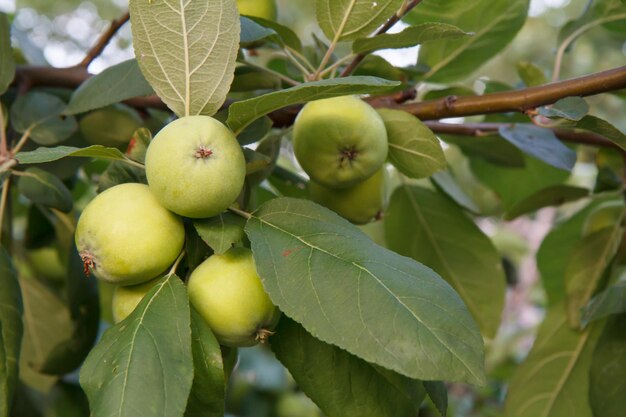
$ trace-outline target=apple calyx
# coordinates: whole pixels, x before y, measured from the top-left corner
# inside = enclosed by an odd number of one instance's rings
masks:
[[[359,153],[355,146],[351,146],[349,147],[345,147],[340,150],[340,166],[344,166],[344,162],[348,161],[348,163],[350,163],[355,159],[356,159]]]
[[[275,332],[263,328],[259,328],[256,333],[255,340],[263,344],[266,343],[269,337],[275,334]]]
[[[213,154],[213,151],[203,145],[202,145],[196,150],[195,157],[198,159],[205,159],[209,157]]]
[[[84,272],[85,276],[88,277],[91,275],[91,270],[95,270],[96,268],[95,256],[90,252],[88,251],[83,251],[79,253],[79,254],[83,262]]]

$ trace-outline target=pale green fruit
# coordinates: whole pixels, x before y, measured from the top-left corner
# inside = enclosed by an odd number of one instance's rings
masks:
[[[263,18],[269,20],[275,20],[277,16],[277,12],[276,5],[274,0],[237,0],[237,6],[241,15],[251,16]]]
[[[67,278],[68,273],[58,249],[54,246],[45,246],[40,248],[29,250],[27,255],[34,274],[39,278],[44,278],[56,282],[64,282]]]
[[[228,128],[218,121],[208,116],[191,116],[178,119],[164,127],[151,142],[148,148],[145,162],[146,174],[150,189],[161,204],[170,210],[183,216],[194,218],[207,218],[220,214],[234,202],[240,193],[244,183],[246,170],[243,152],[234,135]]]
[[[384,207],[384,169],[381,169],[369,178],[348,188],[336,189],[327,188],[312,181],[309,184],[309,192],[310,196],[313,201],[330,209],[351,222],[357,224],[365,224],[369,222],[380,214]]]
[[[135,131],[141,127],[141,120],[134,110],[125,108],[120,106],[111,106],[91,112],[80,120],[79,125],[80,132],[87,142],[93,144],[111,147],[124,148],[128,145]]]
[[[181,219],[161,206],[146,185],[133,183],[113,186],[97,196],[87,205],[78,221],[75,238],[77,247],[86,267],[103,280],[120,285],[134,285],[150,280],[165,271],[176,259],[183,247],[185,235],[183,223]]]
[[[312,400],[302,393],[290,393],[292,392],[281,395],[277,402],[276,409],[276,417],[322,417],[322,413]]]
[[[608,201],[601,204],[588,215],[583,226],[583,236],[587,236],[606,227],[610,227],[622,222],[624,217],[624,211],[625,209],[623,201]]]
[[[220,344],[237,347],[252,346],[268,337],[278,321],[281,313],[272,303],[264,289],[255,267],[252,252],[245,248],[234,248],[221,255],[213,255],[196,268],[189,278],[188,291],[191,303],[205,320],[213,331]]]
[[[117,286],[113,292],[112,305],[112,309],[113,319],[115,323],[119,323],[131,314],[143,298],[158,281],[159,283],[159,277],[139,285],[127,286]]]
[[[355,96],[345,96],[308,102],[299,113],[294,123],[293,138],[294,153],[299,163],[313,181],[330,188],[343,188],[352,186],[368,178],[381,168],[386,159],[388,150],[387,134],[384,122],[381,117],[371,106]]]

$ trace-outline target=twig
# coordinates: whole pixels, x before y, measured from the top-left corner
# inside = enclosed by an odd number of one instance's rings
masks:
[[[274,76],[278,78],[288,84],[292,86],[296,86],[301,84],[301,83],[287,76],[260,65],[258,65],[247,60],[239,61],[239,62],[245,65],[258,70]]]
[[[17,144],[15,145],[11,151],[11,155],[13,156],[19,152],[26,143],[28,141],[31,132],[34,127],[34,126],[25,131],[22,136],[19,140]]]
[[[4,116],[3,111],[0,107],[0,156],[5,157],[8,155],[8,147],[6,133],[4,126]]]
[[[350,14],[355,3],[353,2],[350,7],[346,12],[342,21],[336,31],[335,35],[330,44],[317,69],[310,77],[310,81],[312,81],[320,79],[320,74],[326,67],[340,39],[346,25],[347,25]]]
[[[9,186],[10,176],[3,181],[1,194],[0,199],[0,242],[1,242],[4,225],[4,214],[7,204],[9,192]]]
[[[175,262],[166,275],[167,279],[168,278],[174,275],[175,275],[177,269],[180,263],[184,257],[186,253],[185,250],[182,250]]]
[[[285,46],[284,50],[288,57],[293,60],[295,64],[300,65],[300,63],[305,66],[308,70],[307,72],[313,73],[315,69],[308,59],[302,54],[296,50],[288,46]]]
[[[410,0],[406,5],[402,11],[402,9],[388,20],[375,34],[375,36],[385,33],[395,25],[399,21],[423,0]],[[341,72],[340,76],[343,77],[349,76],[351,74],[367,55],[368,54],[363,53],[357,55],[347,67]]]
[[[77,66],[79,67],[86,68],[100,55],[117,32],[129,19],[129,12],[126,12],[124,15],[117,19],[112,21],[110,25],[105,32],[102,33],[92,48],[87,53],[85,57]]]
[[[239,209],[233,206],[227,208],[234,213],[248,220],[253,216],[249,213],[245,211]]]

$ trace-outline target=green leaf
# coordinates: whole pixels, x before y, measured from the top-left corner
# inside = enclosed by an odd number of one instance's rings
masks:
[[[610,123],[597,117],[588,115],[582,118],[575,126],[576,128],[581,129],[604,136],[609,140],[614,143],[622,149],[626,151],[626,135]]]
[[[404,0],[379,0],[374,2],[370,0],[316,0],[316,15],[319,24],[327,38],[331,40],[336,39],[339,41],[348,41],[369,35],[376,29],[384,23],[399,10]]]
[[[354,54],[367,53],[382,49],[394,49],[411,47],[422,44],[426,42],[442,39],[456,39],[471,35],[463,31],[456,26],[442,23],[426,23],[415,26],[410,26],[399,33],[391,34],[383,34],[368,38],[357,39],[353,44],[352,49]]]
[[[191,307],[191,329],[192,337],[191,344],[194,366],[194,375],[192,388],[184,417],[224,417],[225,380],[221,352],[219,343],[202,317],[197,313],[195,309]]]
[[[504,220],[511,220],[522,215],[534,212],[541,208],[551,206],[556,206],[583,198],[589,196],[589,190],[585,188],[565,185],[554,185],[541,190],[523,200],[516,203],[505,213]]]
[[[64,113],[70,115],[87,112],[87,111],[103,107],[135,97],[150,95],[154,93],[153,89],[144,78],[135,59],[131,59],[110,67],[83,82],[78,89],[74,91]]]
[[[250,18],[245,16],[240,16],[240,25],[241,29],[240,36],[240,45],[245,48],[247,46],[252,45],[264,40],[273,40],[280,41],[280,38],[275,31],[259,24]]]
[[[524,83],[528,87],[538,86],[540,85],[547,84],[548,80],[543,70],[533,63],[526,61],[522,61],[517,63],[517,70],[518,74]]]
[[[383,119],[387,132],[389,148],[388,160],[402,173],[412,178],[420,178],[427,177],[446,167],[446,160],[440,142],[433,132],[416,117],[404,111],[387,109],[379,109],[378,112]]]
[[[271,338],[271,347],[277,357],[289,371],[305,394],[313,400],[328,417],[364,416],[389,417],[416,417],[425,393],[421,383],[362,360],[339,348],[316,339],[297,323],[283,316],[276,331],[276,335]]]
[[[480,213],[480,208],[472,198],[468,195],[465,192],[457,182],[457,180],[451,172],[446,170],[433,174],[430,178],[432,182],[440,191],[462,207],[473,213]]]
[[[224,102],[234,75],[236,57],[239,48],[240,22],[235,1],[227,0],[181,2],[170,0],[161,1],[131,0],[129,9],[131,18],[134,49],[141,71],[160,98],[180,117],[201,114],[210,116],[216,113]]]
[[[10,32],[11,26],[5,13],[0,13],[0,96],[4,93],[12,82],[15,77],[15,64],[13,56],[13,51],[11,45],[11,39]],[[1,125],[0,129],[3,128]]]
[[[83,417],[89,415],[89,406],[87,398],[83,391],[77,384],[66,382],[62,380],[56,383],[46,398],[46,417]],[[28,415],[23,417],[30,417]]]
[[[430,42],[421,47],[418,62],[431,68],[424,77],[437,82],[447,82],[465,79],[510,43],[525,22],[528,10],[529,0],[477,0],[469,2],[465,0],[424,0],[405,20],[412,24],[420,24],[430,22],[437,22],[455,25],[467,32],[474,32],[473,36],[460,39],[448,39]]]
[[[53,95],[35,91],[19,97],[16,99],[11,108],[11,118],[13,127],[17,132],[23,133],[30,129],[30,138],[35,142],[40,145],[48,146],[57,144],[69,138],[77,129],[77,122],[73,116],[61,116],[66,104],[64,101]]]
[[[34,203],[58,209],[66,213],[70,212],[73,206],[73,201],[71,193],[59,178],[39,168],[31,167],[21,173],[18,185],[18,189],[20,193],[28,198]]]
[[[60,146],[52,148],[41,147],[33,151],[23,152],[16,153],[15,158],[19,164],[35,164],[54,161],[70,156],[73,157],[89,157],[124,161],[128,160],[122,152],[115,148],[109,148],[99,145],[95,145],[84,148],[79,148],[67,146]]]
[[[592,417],[589,401],[589,372],[593,350],[601,331],[601,327],[579,332],[572,329],[568,326],[563,304],[558,304],[550,309],[540,329],[534,345],[526,360],[518,367],[512,378],[505,404],[505,417]]]
[[[523,168],[525,165],[524,155],[518,148],[498,135],[490,135],[474,137],[450,135],[439,135],[446,143],[453,144],[459,147],[465,155],[472,157],[480,158],[492,164],[508,167]]]
[[[622,315],[616,317],[608,323],[594,351],[590,373],[590,403],[596,417],[622,417],[626,408],[626,382],[624,377],[626,373],[626,315]]]
[[[567,39],[572,41],[594,27],[603,25],[609,29],[616,29],[623,32],[626,26],[626,5],[623,0],[597,0],[589,2],[588,6],[580,17],[567,23],[561,30],[558,36],[558,41],[560,45]]]
[[[297,51],[302,51],[302,45],[300,40],[294,31],[289,28],[274,21],[253,16],[241,17],[241,45],[253,43],[265,39],[276,42],[280,45],[285,45]]]
[[[211,247],[215,253],[220,254],[224,253],[244,237],[244,232],[245,220],[241,217],[228,211],[220,215],[207,219],[194,221],[194,226],[197,232],[205,243]]]
[[[4,248],[0,245],[0,292],[0,398],[0,416],[4,417],[9,415],[13,398],[18,382],[18,363],[23,333],[23,327],[22,316],[23,312],[22,297],[16,271],[9,255]]]
[[[120,184],[131,183],[140,183],[147,184],[147,180],[145,170],[139,168],[120,161],[113,161],[99,177],[98,182],[98,191],[99,193],[107,189]]]
[[[236,133],[241,131],[256,119],[278,109],[292,105],[320,99],[335,97],[352,94],[372,94],[384,92],[401,84],[400,83],[369,76],[353,76],[306,83],[298,86],[233,103],[229,108],[228,125]]]
[[[543,107],[539,109],[539,114],[540,114],[546,117],[550,117],[561,118],[573,121],[579,121],[589,112],[589,107],[586,101],[581,97],[567,97],[559,100],[550,107]]]
[[[612,315],[626,312],[626,282],[621,282],[609,287],[592,298],[586,306],[582,309],[581,325],[584,326],[593,321]]]
[[[418,187],[404,187],[396,190],[392,196],[385,221],[385,235],[388,247],[402,255],[408,256],[435,270],[457,291],[480,326],[482,334],[488,338],[493,338],[499,326],[504,303],[506,281],[498,252],[492,243],[468,217],[451,201],[438,193]],[[430,380],[441,380],[445,378],[422,378]]]
[[[447,415],[448,403],[448,394],[446,386],[442,381],[424,381],[424,387],[429,397],[435,406],[440,415],[444,417]]]
[[[452,380],[480,384],[484,383],[483,364],[483,342],[475,322],[454,290],[432,270],[375,244],[357,228],[331,211],[306,200],[279,198],[266,203],[247,221],[246,232],[251,242],[257,269],[272,300],[286,315],[299,322],[314,336],[325,342],[334,344],[361,358],[412,378],[435,380]]]
[[[176,275],[164,279],[152,288],[129,317],[106,331],[101,340],[90,353],[81,369],[80,382],[88,397],[93,416],[136,417],[139,409],[143,415],[170,417],[183,415],[192,386],[193,374],[193,364],[191,344],[191,330],[189,301],[184,284]]]
[[[519,124],[515,124],[511,126],[504,126],[499,128],[499,134],[505,139],[526,153],[550,165],[567,171],[571,171],[576,161],[576,153],[565,145],[559,140],[551,129],[544,128],[533,125]]]
[[[564,282],[567,298],[567,308],[570,325],[575,328],[580,326],[581,310],[589,301],[600,281],[606,268],[610,263],[617,250],[623,234],[623,229],[620,221],[613,226],[602,229],[591,234],[576,242],[572,249],[569,260],[566,266],[564,277]]]

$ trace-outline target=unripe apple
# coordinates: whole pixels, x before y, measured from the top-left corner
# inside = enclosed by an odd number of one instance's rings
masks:
[[[181,251],[184,243],[185,234],[182,220],[159,204],[146,185],[133,183],[128,183],[115,186],[106,190],[94,198],[85,208],[77,224],[75,240],[81,257],[85,264],[86,272],[92,271],[101,279],[118,285],[133,285],[148,281],[166,270],[175,260]]]
[[[207,218],[220,214],[234,202],[240,193],[244,183],[246,170],[243,152],[233,133],[219,121],[207,116],[190,116],[178,119],[167,125],[157,134],[148,147],[145,164],[147,178],[150,189],[157,199],[163,206],[180,215],[193,218]]]
[[[369,222],[379,214],[383,210],[384,202],[384,168],[378,171],[371,177],[351,187],[339,189],[331,189],[318,184],[313,181],[309,182],[309,192],[310,196],[313,201],[330,209],[351,222],[357,224],[365,224]]]
[[[131,314],[143,298],[150,290],[153,286],[159,282],[159,277],[138,285],[128,286],[116,286],[113,293],[112,302],[112,313],[114,322],[119,323]]]
[[[110,106],[92,112],[83,117],[79,123],[80,132],[87,142],[93,144],[119,148],[123,149],[127,146],[134,133],[142,124],[141,120],[134,110],[120,106]]]
[[[27,254],[32,270],[38,278],[44,278],[57,283],[63,283],[67,278],[68,272],[67,268],[62,259],[58,249],[53,245],[49,245],[40,248],[29,250]]]
[[[269,20],[275,20],[277,16],[277,12],[276,5],[274,0],[237,0],[237,6],[241,15],[251,16],[263,18]]]
[[[386,127],[381,117],[371,106],[355,96],[344,96],[319,100],[307,103],[300,112],[294,123],[293,138],[294,153],[299,163],[312,180],[329,188],[344,188],[352,186],[368,178],[381,168],[386,160],[388,148]]]
[[[206,321],[221,344],[234,347],[252,346],[268,337],[278,321],[281,313],[272,303],[265,291],[256,270],[252,253],[248,248],[233,248],[222,255],[212,255],[192,272],[188,282],[188,291],[191,303]]]

